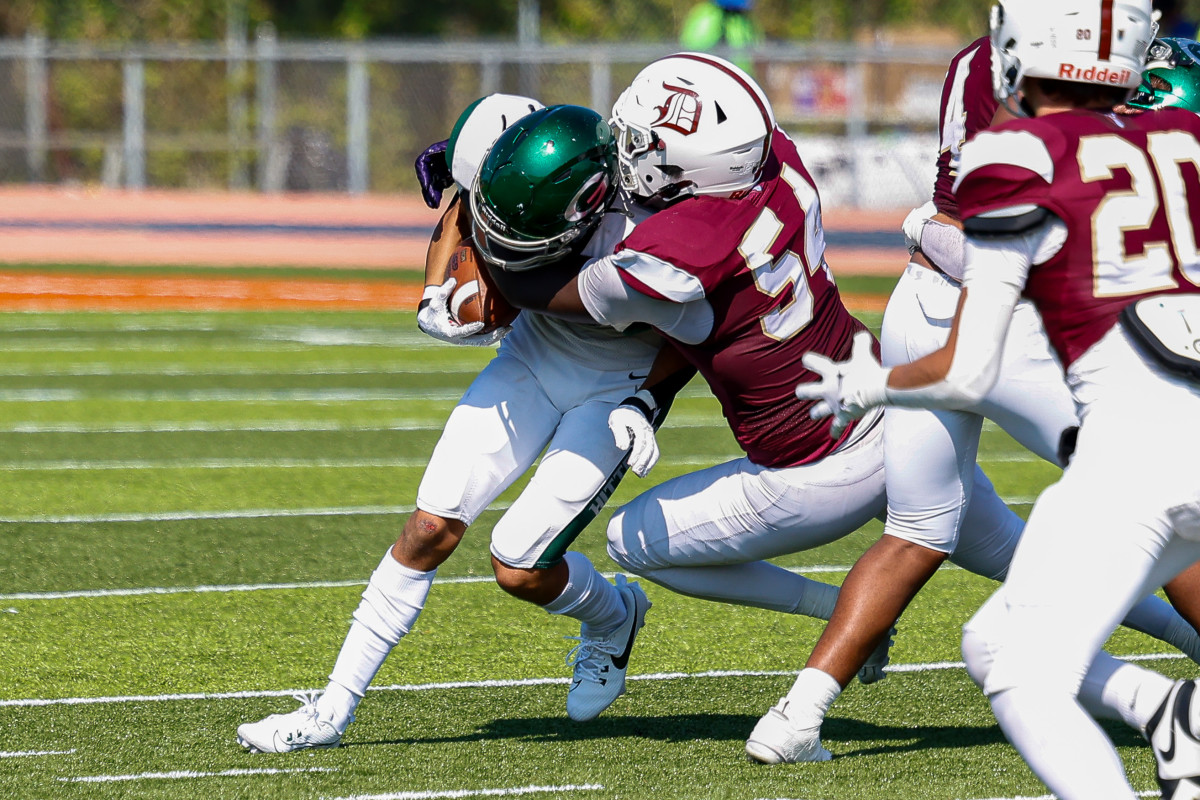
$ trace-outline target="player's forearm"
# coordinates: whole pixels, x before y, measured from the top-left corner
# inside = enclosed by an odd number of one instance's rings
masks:
[[[448,261],[467,234],[468,216],[461,213],[464,206],[455,196],[433,231],[427,251],[425,269],[425,286],[440,285],[442,276],[445,272]]]

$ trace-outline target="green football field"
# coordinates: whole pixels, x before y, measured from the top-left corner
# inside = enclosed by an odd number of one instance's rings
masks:
[[[237,724],[296,707],[292,693],[322,688],[366,579],[400,529],[443,421],[490,351],[439,345],[418,332],[411,313],[0,313],[0,676],[0,798],[549,798],[909,799],[1038,797],[1047,792],[1009,747],[959,661],[958,630],[994,585],[956,569],[942,570],[901,620],[890,678],[867,688],[854,683],[835,706],[823,736],[836,758],[825,764],[767,767],[746,762],[742,744],[759,716],[786,690],[822,628],[817,621],[689,599],[646,585],[653,607],[630,663],[629,692],[596,721],[576,725],[564,715],[572,623],[506,597],[490,580],[487,531],[521,486],[517,485],[480,520],[442,570],[418,625],[389,658],[339,749],[283,755],[249,755],[233,739]],[[693,382],[661,432],[663,459],[648,479],[625,478],[609,508],[660,480],[739,455],[710,394]],[[988,425],[980,456],[1002,495],[1021,513],[1056,473]],[[881,529],[876,523],[838,543],[779,560],[785,566],[834,584]],[[1119,631],[1111,645],[1177,677],[1193,667],[1145,636]],[[1112,727],[1135,789],[1154,792],[1153,758],[1136,733]],[[604,513],[576,542],[605,572],[614,569],[603,548]]]

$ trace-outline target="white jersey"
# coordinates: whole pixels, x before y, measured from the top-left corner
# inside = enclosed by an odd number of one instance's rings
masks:
[[[643,362],[652,362],[662,342],[659,336],[648,329],[619,332],[608,326],[569,322],[555,317],[526,310],[521,313],[514,324],[514,330],[505,341],[521,332],[514,341],[519,341],[526,336],[536,336],[542,346],[584,365],[605,371],[626,364],[644,374]],[[634,227],[652,213],[618,195],[612,208],[606,213],[583,249],[582,256],[591,259],[611,254],[617,243],[623,241]]]

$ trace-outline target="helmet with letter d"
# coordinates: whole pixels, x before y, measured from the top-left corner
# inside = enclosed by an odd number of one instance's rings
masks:
[[[1134,94],[1126,103],[1130,107],[1147,110],[1169,107],[1176,107],[1200,113],[1200,43],[1189,39],[1177,38],[1162,38],[1154,40],[1149,49],[1141,82]]]
[[[769,101],[755,81],[741,69],[724,59],[701,53],[679,53],[654,61],[639,73],[614,104],[611,121],[617,140],[622,189],[638,197],[671,199],[692,194],[727,194],[751,188],[758,182],[769,153],[775,121]]]
[[[1147,50],[1155,35],[1158,26],[1152,19],[1151,0],[1058,0],[1048,4],[1043,0],[998,0],[991,10],[991,34],[993,85],[996,99],[1012,113],[1025,116],[1019,104],[1022,85],[1027,77],[1094,84],[1131,90],[1138,86]]]
[[[611,129],[601,115],[587,108],[570,105],[556,105],[537,110],[514,123],[495,141],[479,168],[470,191],[470,207],[476,247],[484,258],[502,269],[517,271],[534,268],[558,258],[575,245],[583,243],[614,199],[616,190],[616,151]]]

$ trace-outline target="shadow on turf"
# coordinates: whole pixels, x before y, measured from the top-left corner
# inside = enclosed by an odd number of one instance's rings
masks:
[[[696,714],[659,717],[631,716],[602,717],[588,723],[575,723],[560,717],[524,717],[493,720],[472,732],[456,736],[409,738],[343,742],[342,747],[463,743],[508,739],[542,742],[563,742],[621,738],[639,738],[675,742],[703,739],[743,743],[759,718],[746,715]],[[940,749],[951,750],[1006,743],[998,726],[924,726],[910,727],[886,725],[846,718],[833,718],[826,721],[822,733],[823,742],[842,758]],[[1117,727],[1107,730],[1118,746],[1144,746],[1144,740],[1128,729]],[[860,742],[870,744],[862,749],[846,749]]]

